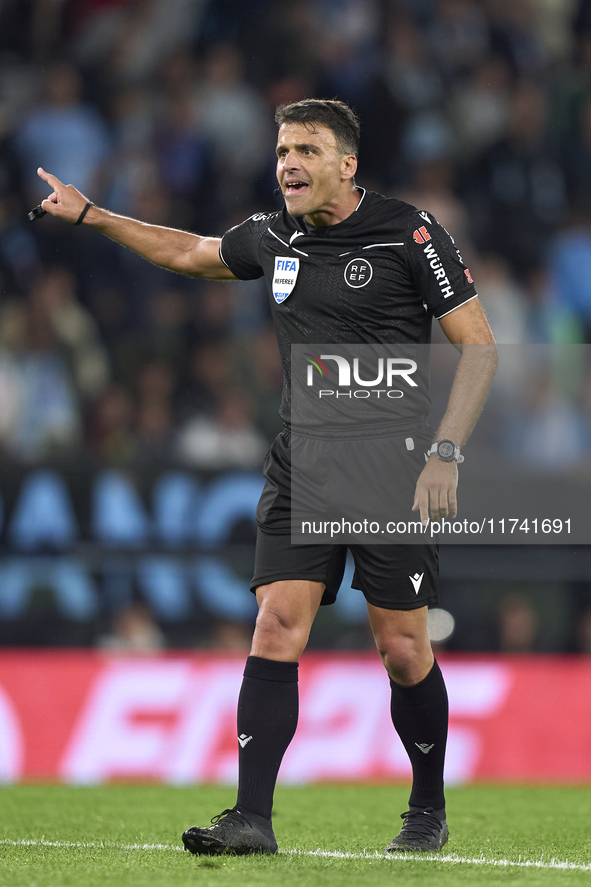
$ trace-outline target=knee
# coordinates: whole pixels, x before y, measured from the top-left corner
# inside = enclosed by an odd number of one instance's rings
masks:
[[[255,629],[259,635],[263,635],[276,636],[284,634],[289,635],[294,629],[294,627],[289,619],[277,609],[268,606],[260,608],[257,616]]]
[[[422,680],[429,672],[433,663],[433,656],[429,640],[427,638],[410,635],[397,635],[378,645],[378,650],[383,663],[390,677],[396,682],[403,685],[412,685]]]
[[[279,610],[269,606],[260,609],[257,617],[253,642],[253,651],[257,651],[255,655],[272,658],[276,658],[280,652],[282,657],[290,661],[297,661],[306,646],[309,634],[309,626],[296,618],[292,618]]]

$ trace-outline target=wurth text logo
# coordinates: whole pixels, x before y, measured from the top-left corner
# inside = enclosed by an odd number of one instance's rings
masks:
[[[447,276],[440,259],[433,245],[427,244],[423,251],[427,258],[440,287],[443,297],[447,298],[454,295],[454,291]]]

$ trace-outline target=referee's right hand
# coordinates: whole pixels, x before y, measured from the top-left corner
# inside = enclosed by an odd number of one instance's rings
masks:
[[[50,214],[71,224],[76,223],[89,200],[71,184],[65,185],[55,176],[45,171],[40,166],[36,172],[42,180],[46,182],[54,191],[40,204],[43,210]]]

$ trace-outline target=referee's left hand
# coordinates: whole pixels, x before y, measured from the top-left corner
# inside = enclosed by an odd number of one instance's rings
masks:
[[[415,496],[412,511],[420,511],[420,519],[424,526],[428,524],[429,518],[436,521],[446,517],[455,518],[457,514],[457,499],[456,494],[458,483],[458,470],[456,462],[444,462],[431,454],[418,479],[415,490]]]

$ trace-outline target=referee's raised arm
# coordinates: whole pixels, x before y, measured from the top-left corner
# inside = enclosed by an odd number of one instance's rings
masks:
[[[153,263],[172,271],[194,277],[228,280],[237,279],[222,261],[219,254],[220,238],[206,237],[176,229],[149,224],[97,207],[71,184],[65,185],[55,176],[39,168],[36,173],[54,190],[41,204],[42,210],[70,224],[83,224],[94,229]]]

